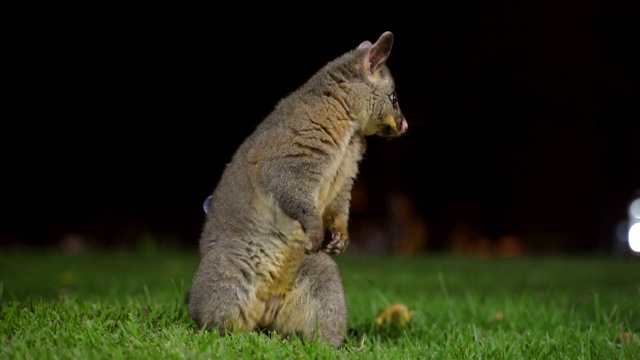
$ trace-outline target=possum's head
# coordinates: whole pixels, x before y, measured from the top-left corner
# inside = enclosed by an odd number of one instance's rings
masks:
[[[395,83],[386,63],[393,44],[394,38],[392,32],[384,32],[375,43],[364,41],[356,49],[355,53],[363,71],[364,81],[368,88],[364,99],[365,105],[362,128],[365,135],[376,135],[388,137],[400,136],[406,132],[408,128],[407,122],[400,109],[395,88]]]

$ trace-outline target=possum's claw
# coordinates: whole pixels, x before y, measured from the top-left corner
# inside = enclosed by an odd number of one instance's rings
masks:
[[[347,247],[349,243],[349,239],[346,233],[344,233],[337,229],[333,229],[331,235],[331,241],[327,245],[324,251],[329,254],[341,254]]]

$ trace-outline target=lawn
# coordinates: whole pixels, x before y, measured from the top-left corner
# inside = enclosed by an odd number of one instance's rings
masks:
[[[152,248],[141,251],[105,251],[74,255],[51,251],[5,251],[0,254],[0,359],[140,359],[209,359],[213,358],[236,359],[300,358],[333,359],[640,359],[640,260],[599,255],[526,257],[522,258],[477,258],[438,254],[405,257],[383,256],[368,257],[349,254],[337,257],[342,272],[350,315],[350,328],[345,347],[337,351],[318,343],[304,343],[298,339],[282,339],[277,334],[237,333],[225,335],[196,331],[183,300],[197,261],[196,251]],[[386,306],[400,302],[417,312],[406,327],[376,324],[375,319]]]

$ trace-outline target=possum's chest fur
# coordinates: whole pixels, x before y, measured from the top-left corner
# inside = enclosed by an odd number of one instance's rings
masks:
[[[256,238],[252,259],[255,265],[258,281],[257,298],[267,302],[274,297],[284,296],[292,287],[300,265],[306,256],[302,248],[306,240],[305,234],[299,222],[286,215],[269,194],[265,193],[257,186],[254,208],[260,219],[254,223],[259,225],[259,232],[262,238]],[[317,186],[315,193],[317,208],[321,216],[327,210],[331,203],[345,183],[356,177],[358,170],[358,163],[362,158],[365,147],[364,138],[358,134],[354,134],[343,140],[343,145],[330,154],[329,158],[323,168],[321,180]]]
[[[344,184],[348,179],[352,179],[356,177],[358,170],[358,163],[362,157],[364,149],[364,140],[361,136],[355,135],[349,138],[348,144],[335,158],[331,163],[324,175],[323,180],[319,188],[318,195],[318,207],[322,213],[336,196]]]

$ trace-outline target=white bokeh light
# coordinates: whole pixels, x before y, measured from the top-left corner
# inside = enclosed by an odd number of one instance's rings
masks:
[[[636,218],[636,219],[640,219],[640,198],[637,199],[636,199],[630,204],[629,208],[629,212],[630,216]]]
[[[635,252],[636,252],[640,253],[640,223],[634,223],[629,229],[628,235],[629,247]]]

